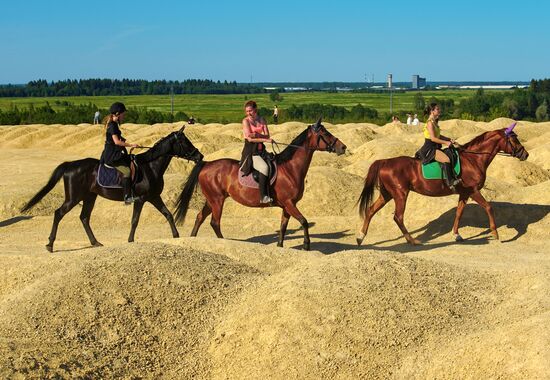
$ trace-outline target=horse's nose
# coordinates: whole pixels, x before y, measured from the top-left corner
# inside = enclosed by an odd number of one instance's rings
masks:
[[[341,143],[342,144],[338,147],[337,148],[337,154],[339,155],[344,154],[347,148],[347,146],[345,144]]]

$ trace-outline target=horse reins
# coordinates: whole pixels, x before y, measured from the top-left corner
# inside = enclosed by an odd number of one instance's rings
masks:
[[[510,145],[512,152],[512,153],[497,152],[496,155],[508,156],[515,157],[520,151],[521,153],[521,149],[517,150],[511,144],[510,140],[510,136],[506,136],[506,146]],[[474,151],[466,150],[462,148],[462,145],[459,145],[457,148],[458,151],[463,153],[478,154],[489,154],[487,155],[494,154],[491,152],[478,152]]]
[[[319,142],[322,140],[327,146],[327,147],[326,151],[330,152],[334,152],[335,151],[334,146],[338,140],[337,138],[332,144],[328,143],[324,136],[318,133],[318,132],[314,132],[317,133],[317,147],[312,149],[313,148],[307,148],[307,147],[290,144],[283,143],[274,141],[273,139],[272,144],[272,148],[274,152],[276,146],[280,153],[280,151],[279,144],[291,147],[304,149],[307,150],[320,150],[319,147]]]
[[[194,154],[198,151],[198,148],[194,147],[196,148],[191,152],[186,155],[186,157],[181,157],[177,155],[171,154],[168,156],[174,157],[181,158],[185,159],[189,161]],[[151,149],[155,147],[153,146],[146,146],[140,145],[137,147],[132,147],[130,151],[130,154],[132,154],[132,150],[136,148],[144,148]],[[178,140],[178,139],[175,135],[173,136],[176,141],[181,144]],[[156,143],[155,146],[157,145]]]

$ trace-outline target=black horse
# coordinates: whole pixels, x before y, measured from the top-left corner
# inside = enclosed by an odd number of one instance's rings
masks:
[[[88,158],[80,160],[62,163],[55,169],[46,185],[22,208],[21,212],[26,212],[38,203],[50,191],[63,176],[65,191],[65,202],[55,211],[52,228],[46,248],[52,253],[59,222],[71,209],[82,200],[83,204],[80,218],[92,246],[102,246],[95,237],[89,224],[91,213],[98,195],[111,200],[123,201],[123,190],[118,188],[107,188],[99,186],[96,180],[98,172],[99,159]],[[173,156],[194,161],[196,163],[201,161],[203,156],[183,133],[185,126],[178,131],[171,133],[160,140],[147,152],[134,156],[140,172],[140,178],[135,187],[135,193],[138,197],[134,204],[131,229],[128,241],[133,242],[140,215],[145,202],[150,202],[164,215],[170,225],[173,237],[179,237],[172,215],[161,198],[164,185],[163,176]]]

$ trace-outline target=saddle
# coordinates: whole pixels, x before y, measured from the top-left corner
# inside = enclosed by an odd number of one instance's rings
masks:
[[[242,186],[246,187],[259,189],[259,182],[258,184],[259,176],[259,172],[253,168],[250,174],[245,176],[239,167],[238,178],[239,182]],[[269,181],[270,185],[273,185],[276,179],[277,175],[277,167],[276,163],[274,159],[270,157],[266,158],[266,162],[269,168]]]
[[[106,188],[123,188],[122,183],[123,177],[122,173],[115,168],[104,163],[100,162],[98,169],[98,173],[96,181],[99,186]],[[143,176],[141,171],[137,163],[133,157],[131,159],[131,164],[135,166],[134,175],[132,179],[132,185],[134,185],[141,180]]]
[[[437,179],[439,180],[447,178],[445,174],[441,167],[440,163],[436,161],[433,161],[427,164],[422,164],[422,174],[425,179]],[[443,150],[445,154],[449,157],[450,161],[456,175],[459,176],[461,169],[459,154],[455,147]]]

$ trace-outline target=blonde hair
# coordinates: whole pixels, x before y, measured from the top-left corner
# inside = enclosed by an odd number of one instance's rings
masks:
[[[103,122],[105,129],[107,128],[109,123],[112,121],[113,121],[113,116],[116,116],[112,114],[110,114],[105,117],[104,118],[102,122]]]

